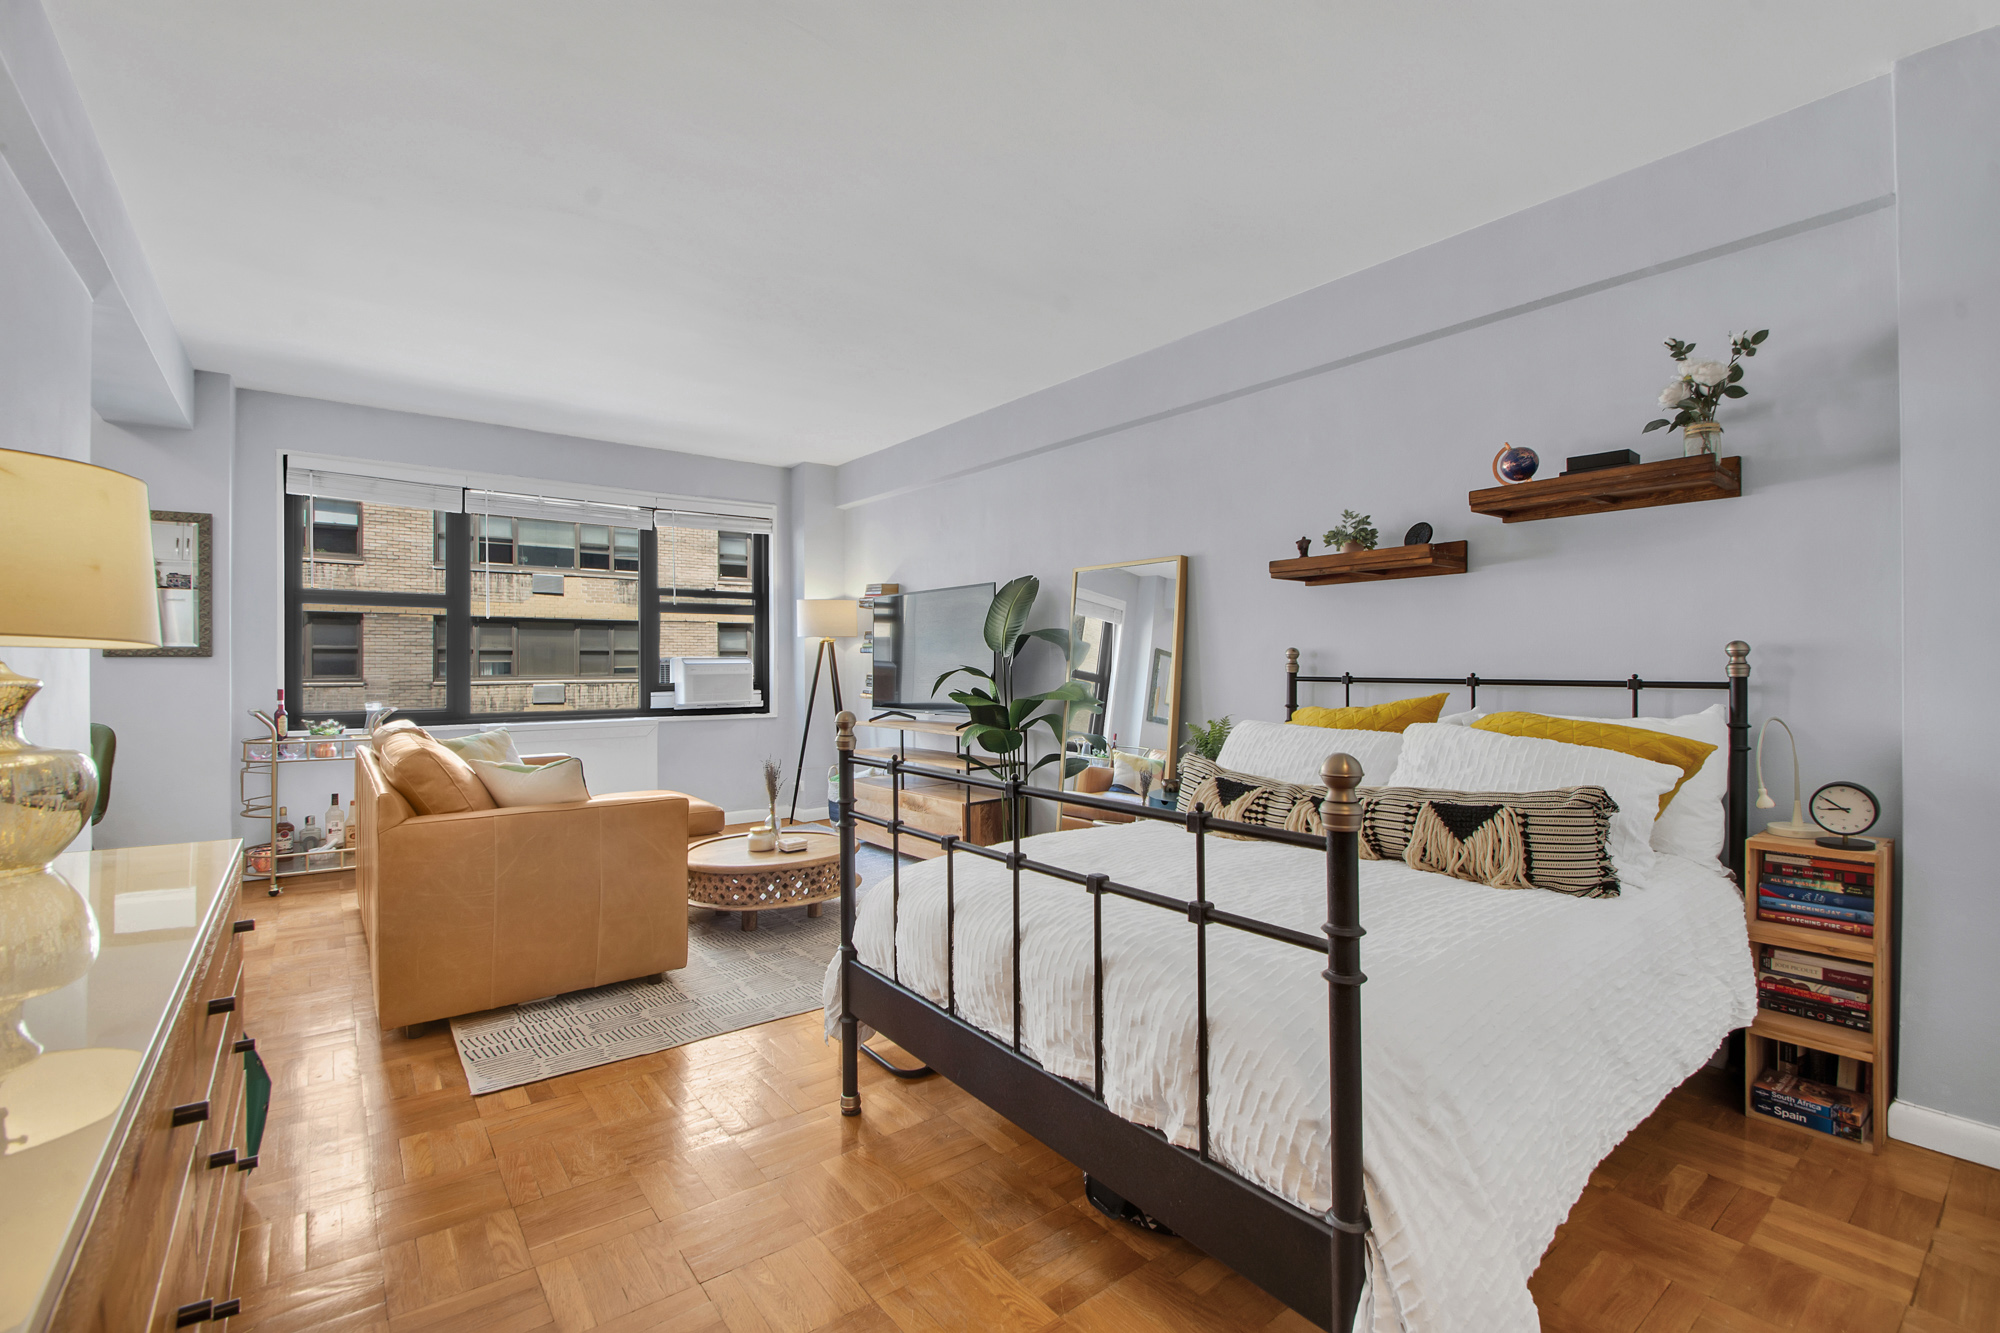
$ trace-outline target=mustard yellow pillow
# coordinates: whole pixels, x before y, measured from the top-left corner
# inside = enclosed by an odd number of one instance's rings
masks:
[[[1374,706],[1335,708],[1306,707],[1297,709],[1289,720],[1295,724],[1342,729],[1401,733],[1413,723],[1435,723],[1449,694],[1441,694],[1412,698]]]
[[[1659,799],[1659,810],[1662,814],[1681,788],[1700,768],[1717,746],[1670,734],[1603,721],[1561,718],[1524,712],[1494,713],[1471,724],[1475,728],[1509,735],[1541,738],[1563,743],[1610,750],[1679,768],[1684,777]]]

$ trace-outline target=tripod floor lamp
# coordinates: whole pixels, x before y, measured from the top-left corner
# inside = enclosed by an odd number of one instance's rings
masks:
[[[818,638],[812,686],[802,723],[802,734],[789,823],[795,823],[799,793],[822,667],[830,677],[834,711],[837,716],[843,709],[834,639],[860,636],[860,603],[855,599],[799,599],[797,603],[797,634],[800,639]]]

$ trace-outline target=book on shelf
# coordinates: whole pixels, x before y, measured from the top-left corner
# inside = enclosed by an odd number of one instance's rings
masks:
[[[1823,888],[1808,887],[1801,884],[1766,876],[1759,879],[1759,893],[1768,896],[1783,897],[1796,901],[1873,912],[1875,899],[1872,894],[1853,894],[1836,892]]]
[[[1769,944],[1759,945],[1759,965],[1762,969],[1863,992],[1872,991],[1873,965],[1867,962],[1829,957]]]
[[[1846,883],[1873,886],[1873,869],[1869,864],[1808,857],[1768,851],[1762,854],[1763,864],[1769,872],[1823,880],[1838,880]]]
[[[1760,909],[1776,910],[1792,914],[1873,925],[1873,910],[1861,910],[1818,903],[1811,903],[1775,896],[1760,888],[1759,893]]]
[[[1869,993],[1796,976],[1792,974],[1761,970],[1758,975],[1759,985],[1777,991],[1793,993],[1805,998],[1819,998],[1865,1009],[1871,998]]]
[[[1759,989],[1758,1004],[1761,1009],[1786,1015],[1825,1023],[1861,1032],[1872,1031],[1872,1017],[1866,1012],[1860,1012],[1776,992]]]
[[[1866,1137],[1870,1119],[1868,1096],[1858,1091],[1851,1091],[1774,1068],[1759,1076],[1752,1087],[1752,1106],[1754,1111],[1839,1137],[1860,1141]]]
[[[1860,937],[1872,937],[1874,932],[1872,923],[1859,923],[1793,913],[1771,907],[1767,901],[1760,899],[1758,919],[1778,924],[1814,929]]]

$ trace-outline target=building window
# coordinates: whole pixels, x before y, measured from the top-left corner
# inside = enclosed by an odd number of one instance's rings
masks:
[[[305,653],[307,675],[316,680],[359,680],[361,676],[361,616],[357,614],[335,614],[315,613],[307,616],[305,623]]]
[[[361,505],[355,502],[314,499],[310,501],[311,552],[315,555],[357,557],[361,556]]]
[[[514,627],[510,624],[485,623],[475,627],[476,675],[483,678],[510,676],[514,674]]]
[[[750,539],[748,534],[724,532],[718,534],[717,543],[718,554],[717,561],[718,577],[728,579],[749,579],[751,570]]]
[[[562,681],[569,686],[561,710],[585,716],[647,715],[670,711],[674,699],[668,659],[722,655],[754,663],[756,689],[769,696],[769,536],[673,524],[668,510],[647,527],[470,513],[293,495],[286,499],[287,580],[286,697],[299,715],[358,723],[367,701],[379,701],[425,724],[546,717],[551,706],[533,704],[532,689],[537,682]],[[535,592],[536,582],[564,584],[556,597]]]

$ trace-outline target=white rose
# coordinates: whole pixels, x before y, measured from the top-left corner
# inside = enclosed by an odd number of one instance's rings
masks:
[[[1685,382],[1676,380],[1663,389],[1658,400],[1660,405],[1668,407],[1678,407],[1681,401],[1689,396],[1689,388]]]
[[[1713,386],[1721,383],[1727,378],[1729,367],[1724,363],[1713,361],[1704,361],[1688,364],[1685,368],[1686,377],[1705,386]]]

